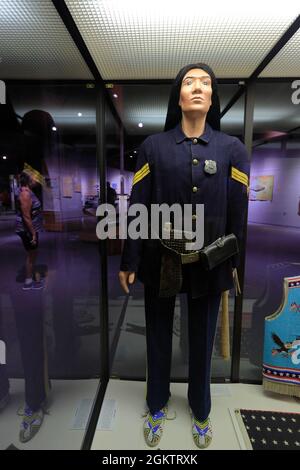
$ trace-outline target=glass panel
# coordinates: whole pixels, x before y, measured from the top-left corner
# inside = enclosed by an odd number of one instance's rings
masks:
[[[243,319],[243,335],[244,353],[241,358],[241,378],[245,380],[262,380],[262,369],[264,345],[264,333],[265,317],[279,310],[283,297],[283,277],[300,275],[300,254],[299,250],[300,216],[300,162],[299,105],[293,104],[291,82],[283,83],[259,83],[256,87],[256,95],[254,121],[254,145],[251,166],[246,265],[244,292]],[[284,342],[296,339],[285,337],[286,332],[276,333]],[[291,311],[291,323],[296,318]],[[285,367],[293,367],[292,362],[288,362]],[[298,130],[291,133],[287,132],[296,128],[298,124]],[[272,341],[274,350],[279,347]],[[276,324],[274,320],[274,332],[276,332]]]
[[[89,210],[98,204],[99,195],[95,132],[95,90],[93,84],[74,85],[70,84],[52,86],[20,85],[7,86],[8,106],[0,106],[1,122],[0,152],[1,158],[1,213],[0,218],[1,242],[1,289],[0,298],[1,338],[6,344],[6,366],[0,366],[0,402],[4,403],[9,388],[10,400],[1,414],[0,432],[2,449],[13,443],[18,448],[24,448],[20,440],[31,439],[26,448],[41,449],[80,448],[84,434],[84,428],[97,390],[100,364],[99,307],[99,260],[94,225],[91,230]],[[32,425],[32,413],[38,413],[37,420],[42,419],[42,410],[51,412],[51,418],[45,414],[42,427],[35,437]],[[33,232],[38,232],[38,250],[32,240]],[[17,431],[23,419],[25,423],[19,438]],[[25,167],[26,173],[19,177]]]
[[[107,193],[107,202],[115,208],[115,220],[111,223],[110,228],[115,230],[115,235],[107,240],[108,268],[108,293],[109,315],[110,360],[112,361],[115,355],[116,348],[120,333],[122,318],[123,297],[121,288],[118,281],[119,263],[122,246],[122,241],[117,238],[119,231],[119,223],[120,201],[122,201],[123,189],[123,181],[121,167],[120,140],[121,132],[118,123],[107,105],[105,118],[106,128],[106,171]]]
[[[222,301],[221,303],[216,334],[214,350],[212,361],[212,377],[230,379],[232,354],[233,334],[233,328],[234,310],[235,300],[234,291],[233,289],[229,291],[228,298],[229,330],[225,327],[222,327],[222,320],[224,320],[224,324],[226,324],[225,317],[222,312]],[[243,94],[234,105],[229,110],[224,116],[221,121],[221,130],[227,134],[235,136],[239,138],[243,143],[244,110],[244,103],[245,97]],[[238,85],[222,85],[220,95],[221,111],[225,107],[238,90]],[[226,359],[223,356],[229,346],[230,353],[230,360]],[[229,345],[226,339],[229,334]]]
[[[122,204],[127,210],[139,145],[149,135],[161,131],[164,125],[169,89],[168,85],[157,86],[149,85],[114,85],[110,92],[112,101],[121,118],[124,128],[124,133],[114,126],[112,116],[107,112],[107,118],[113,131],[112,140],[115,148],[114,157],[112,165],[108,154],[107,158],[107,181],[115,181],[118,200],[117,209],[118,215]],[[127,305],[127,300],[119,284],[118,277],[120,262],[120,256],[123,242],[109,240],[109,291],[111,352],[113,361],[111,375],[126,378],[144,378],[146,371],[146,355],[143,284],[136,281]],[[115,142],[121,142],[119,151]],[[138,123],[143,123],[143,127],[139,127]]]
[[[149,85],[115,85],[110,91],[112,100],[121,117],[125,129],[124,142],[124,188],[125,196],[129,197],[136,163],[136,158],[139,144],[149,135],[162,131],[164,126],[170,90],[170,85]],[[118,316],[123,304],[124,309],[121,333],[112,368],[112,375],[129,379],[136,378],[146,378],[146,355],[144,297],[143,285],[138,280],[134,286],[129,297],[127,307],[124,294],[116,288],[116,293],[120,296],[117,302]],[[173,329],[173,345],[172,378],[186,379],[188,374],[187,301],[185,294],[179,294],[176,299]],[[243,127],[243,98],[226,115],[222,121],[222,131],[236,135],[241,136]],[[224,361],[221,357],[220,342],[221,334],[220,325],[218,327],[212,366],[212,376],[216,378],[228,377],[230,373],[230,361]],[[219,85],[221,108],[225,106],[238,89],[238,85]],[[118,268],[119,259],[115,258],[114,262]],[[229,304],[232,311],[233,301],[231,297]],[[144,123],[143,127],[138,127],[139,123]],[[232,312],[230,317],[232,321]]]

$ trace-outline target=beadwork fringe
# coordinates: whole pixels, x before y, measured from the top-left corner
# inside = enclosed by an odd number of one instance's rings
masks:
[[[285,384],[283,383],[270,381],[264,378],[263,380],[263,384],[264,390],[273,392],[277,393],[291,396],[300,397],[300,386],[295,384]]]

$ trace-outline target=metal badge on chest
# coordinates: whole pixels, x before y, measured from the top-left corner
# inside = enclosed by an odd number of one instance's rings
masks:
[[[212,160],[205,160],[204,171],[209,174],[215,174],[217,171],[217,162]]]

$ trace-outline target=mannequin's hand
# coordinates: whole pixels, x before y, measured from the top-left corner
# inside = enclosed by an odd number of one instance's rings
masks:
[[[135,281],[135,272],[125,271],[120,271],[119,274],[119,278],[120,284],[122,288],[125,292],[127,295],[129,292],[128,284],[133,284]]]

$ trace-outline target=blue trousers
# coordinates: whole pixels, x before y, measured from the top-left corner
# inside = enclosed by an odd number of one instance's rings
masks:
[[[43,305],[43,291],[24,291],[17,289],[13,286],[11,297],[15,313],[15,318],[23,365],[25,382],[25,400],[27,405],[34,411],[38,410],[46,399],[49,387],[48,371],[45,340]]]
[[[188,315],[189,359],[188,394],[188,401],[195,417],[201,421],[205,420],[209,415],[211,407],[210,382],[211,368],[211,360],[221,296],[221,294],[205,296],[193,299],[188,291]],[[157,290],[145,284],[144,294],[145,298],[146,332],[147,352],[147,405],[152,414],[165,406],[170,396],[170,379],[172,352],[173,320],[176,296],[167,298],[159,298]]]

